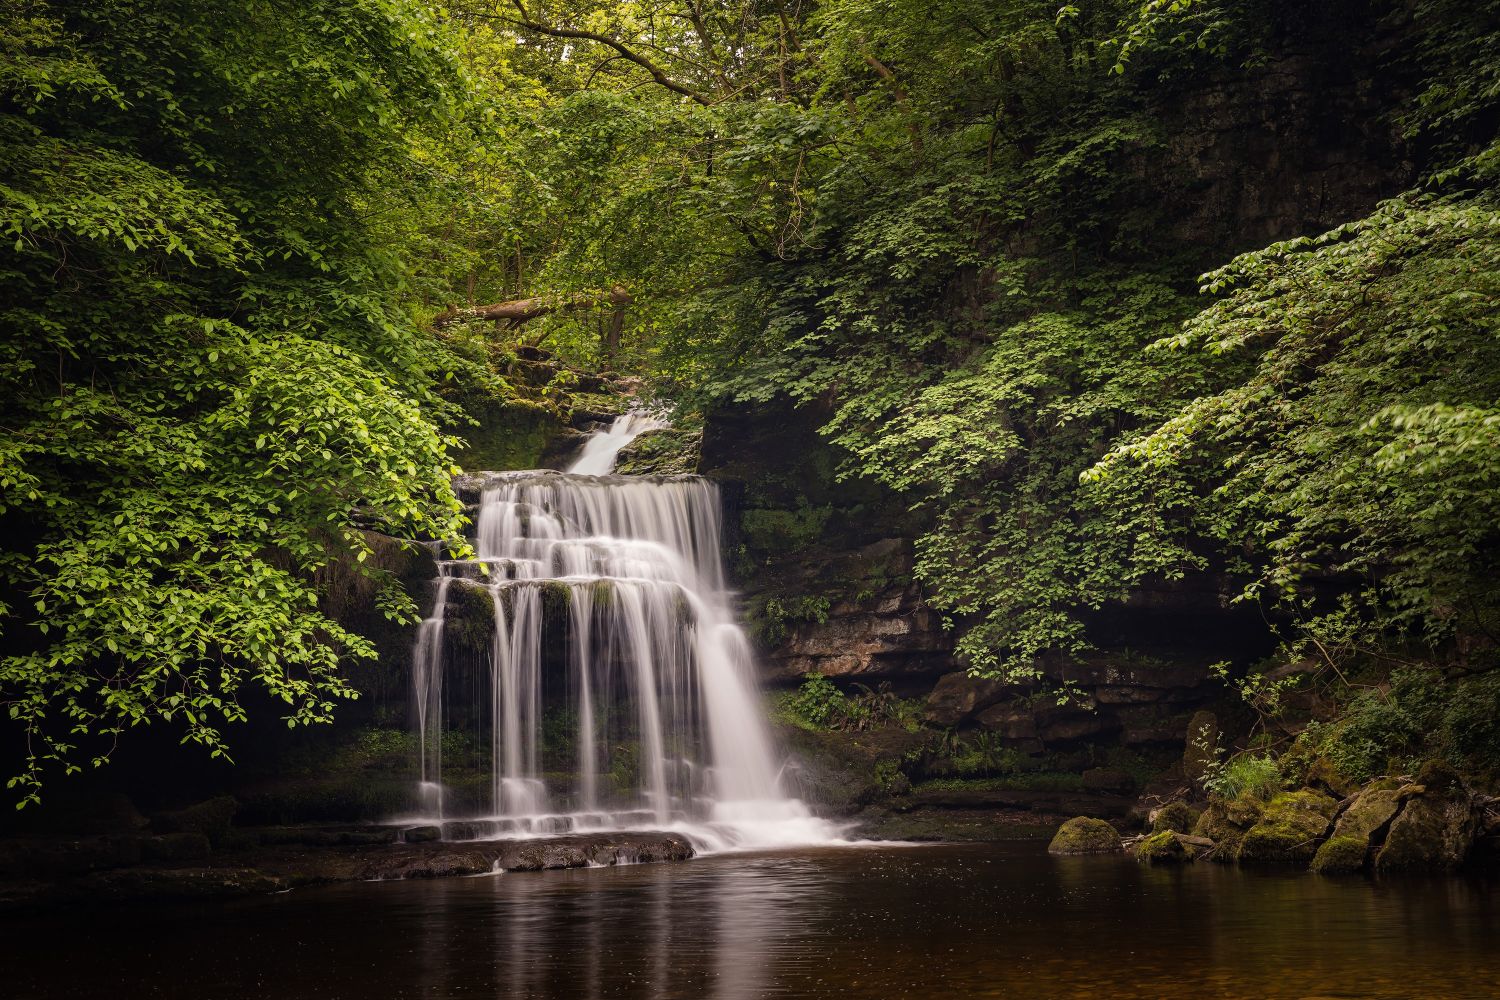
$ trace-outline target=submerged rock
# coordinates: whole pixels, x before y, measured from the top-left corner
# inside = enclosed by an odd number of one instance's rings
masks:
[[[1078,816],[1063,823],[1049,844],[1048,852],[1054,854],[1074,855],[1115,852],[1122,848],[1119,832],[1107,821],[1082,816]]]
[[[1309,863],[1327,834],[1338,804],[1330,795],[1311,789],[1278,794],[1269,801],[1257,823],[1246,832],[1240,843],[1236,858],[1240,863],[1286,863],[1302,865]]]

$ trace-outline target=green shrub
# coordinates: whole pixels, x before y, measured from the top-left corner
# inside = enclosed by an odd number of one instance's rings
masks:
[[[815,727],[826,729],[858,728],[868,716],[868,711],[843,693],[828,678],[816,673],[810,673],[805,676],[803,684],[787,701],[787,706],[792,714]]]
[[[1245,796],[1264,800],[1268,799],[1281,789],[1282,775],[1277,762],[1268,756],[1242,754],[1226,762],[1214,760],[1205,771],[1202,783],[1206,790],[1227,799],[1236,799]]]

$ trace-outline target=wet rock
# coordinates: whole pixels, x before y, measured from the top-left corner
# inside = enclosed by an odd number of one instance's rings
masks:
[[[1417,775],[1417,785],[1401,789],[1397,794],[1409,793],[1400,812],[1391,823],[1384,842],[1375,858],[1374,865],[1376,872],[1453,872],[1463,864],[1479,832],[1480,816],[1473,796],[1456,773],[1440,762],[1428,762]]]
[[[400,838],[402,842],[409,844],[425,843],[440,840],[442,836],[442,829],[436,825],[425,825],[406,828],[401,831]]]
[[[1305,865],[1310,862],[1327,833],[1338,802],[1326,794],[1312,789],[1278,794],[1268,802],[1258,821],[1243,835],[1235,858],[1242,864],[1272,863]]]
[[[166,834],[183,832],[204,834],[212,843],[216,843],[226,835],[239,808],[237,800],[230,796],[220,796],[174,812],[161,813],[153,817],[151,824],[153,831]]]
[[[1215,800],[1203,811],[1193,829],[1193,834],[1213,841],[1218,847],[1210,856],[1211,861],[1230,862],[1234,860],[1245,833],[1254,826],[1259,819],[1263,808],[1261,803],[1253,799],[1237,799],[1228,801]]]
[[[339,864],[338,857],[300,869],[303,878],[342,879],[398,879],[446,877],[505,871],[541,871],[596,866],[688,860],[695,853],[689,842],[680,835],[667,833],[630,833],[622,834],[577,835],[539,840],[406,844],[362,851],[352,856],[353,864]]]
[[[133,868],[94,874],[82,886],[92,898],[105,900],[210,898],[264,894],[283,891],[290,886],[286,881],[253,869],[205,868],[185,868],[163,869]]]
[[[402,830],[393,826],[377,826],[346,828],[304,827],[294,826],[269,828],[258,831],[257,841],[262,844],[271,845],[338,846],[356,846],[398,843]]]
[[[1115,852],[1121,849],[1121,842],[1118,832],[1113,826],[1104,820],[1078,816],[1063,823],[1049,844],[1048,852],[1052,854],[1075,855]]]
[[[1168,831],[1180,834],[1189,834],[1196,826],[1201,815],[1200,811],[1182,801],[1174,801],[1155,811],[1151,818],[1151,828],[1154,834]]]

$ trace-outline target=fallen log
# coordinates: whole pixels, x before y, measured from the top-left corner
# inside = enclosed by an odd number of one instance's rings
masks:
[[[597,308],[603,306],[624,306],[633,303],[633,296],[623,286],[616,286],[605,293],[587,292],[516,299],[487,305],[467,307],[453,307],[435,317],[432,322],[433,328],[438,329],[456,322],[472,319],[509,323],[514,326],[553,312],[564,310]]]

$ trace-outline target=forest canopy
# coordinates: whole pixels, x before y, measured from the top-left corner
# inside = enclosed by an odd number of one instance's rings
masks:
[[[540,346],[577,369],[631,371],[685,410],[782,401],[831,407],[823,432],[844,456],[843,476],[878,482],[911,504],[922,522],[917,569],[928,602],[952,622],[964,664],[988,675],[1035,678],[1039,660],[1088,650],[1087,616],[1147,581],[1210,573],[1235,598],[1261,604],[1292,658],[1314,654],[1337,666],[1375,649],[1471,666],[1494,653],[1500,517],[1500,360],[1495,127],[1500,111],[1500,9],[1451,1],[1299,3],[1226,0],[642,2],[361,0],[336,3],[0,0],[0,299],[7,338],[0,362],[0,514],[6,527],[1,691],[31,741],[20,789],[34,797],[44,766],[101,759],[122,730],[162,718],[219,754],[246,684],[269,690],[296,724],[326,720],[370,644],[320,611],[318,572],[336,560],[363,565],[368,531],[463,544],[449,477],[469,398],[506,398],[505,359]],[[1202,176],[1182,137],[1212,114],[1251,131],[1293,107],[1273,90],[1276,68],[1343,31],[1359,37],[1320,72],[1330,91],[1366,96],[1334,110],[1342,140],[1383,162],[1380,183],[1332,171],[1344,195],[1272,191],[1252,226],[1229,194],[1240,176]],[[483,307],[526,298],[545,304],[522,323],[482,319]],[[389,613],[410,617],[410,601],[388,587]]]

